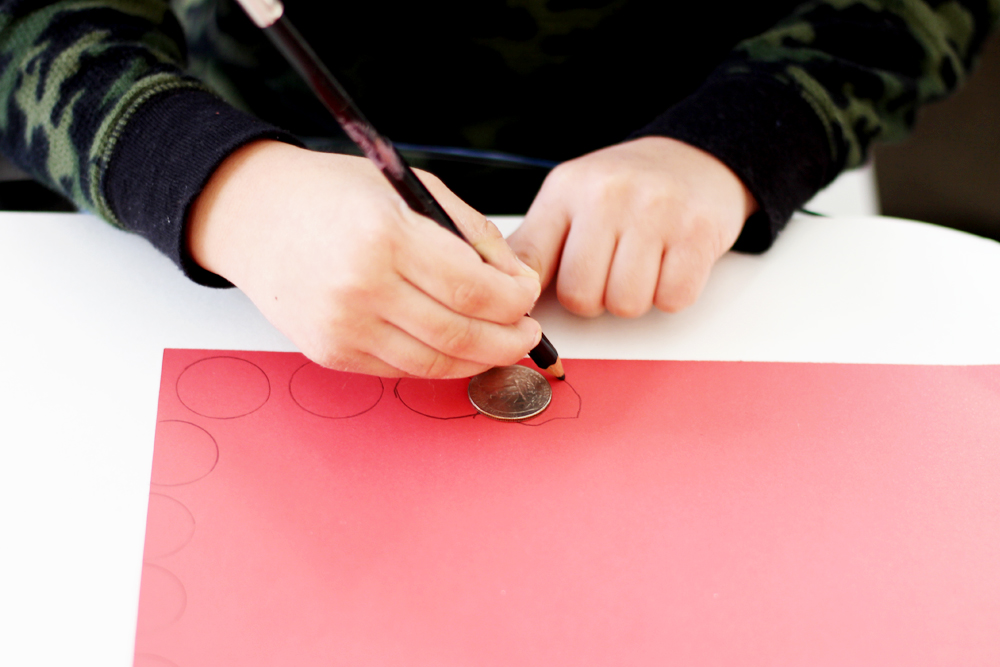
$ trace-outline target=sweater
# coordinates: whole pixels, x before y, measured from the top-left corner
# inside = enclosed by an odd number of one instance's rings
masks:
[[[546,165],[637,136],[673,137],[711,153],[733,170],[756,198],[761,209],[747,221],[735,248],[759,253],[768,247],[794,211],[844,170],[864,163],[874,142],[905,138],[921,106],[950,94],[967,78],[982,44],[1000,14],[1000,0],[838,0],[696,3],[657,3],[646,0],[430,0],[402,3],[301,3],[285,6],[289,15],[380,131],[396,142],[506,152]],[[184,249],[188,209],[218,165],[237,148],[262,137],[297,143],[308,137],[338,138],[339,130],[282,59],[232,0],[0,0],[0,152],[40,181],[116,225],[145,236],[198,283],[224,286],[225,281],[195,265]]]

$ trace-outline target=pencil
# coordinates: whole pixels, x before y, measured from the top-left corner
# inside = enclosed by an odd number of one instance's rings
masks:
[[[401,155],[387,138],[381,135],[363,115],[340,84],[284,14],[284,8],[280,0],[237,0],[251,19],[266,35],[308,84],[314,93],[330,112],[347,135],[379,169],[412,210],[429,218],[467,242],[468,240],[440,204],[417,177]],[[563,366],[554,346],[543,333],[539,344],[529,352],[529,356],[538,367],[546,370],[562,381],[566,378]]]

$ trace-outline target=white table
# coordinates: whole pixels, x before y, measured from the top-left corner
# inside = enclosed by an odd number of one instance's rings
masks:
[[[198,288],[144,241],[85,215],[0,214],[0,279],[5,286],[0,377],[0,665],[96,665],[125,667],[131,663],[161,355],[164,347],[293,350],[293,346],[264,320],[239,291]],[[876,217],[820,218],[795,218],[772,250],[761,257],[731,254],[722,259],[698,305],[678,315],[655,313],[630,322],[607,316],[587,321],[567,314],[547,295],[535,313],[564,357],[958,364],[1000,364],[1000,244],[935,226]]]

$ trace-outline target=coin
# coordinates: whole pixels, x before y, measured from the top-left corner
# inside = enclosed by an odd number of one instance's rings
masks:
[[[470,401],[479,412],[495,419],[507,421],[520,421],[537,415],[544,411],[551,401],[552,395],[551,388],[545,377],[536,371],[521,365],[496,367],[473,377],[469,382],[468,393]]]

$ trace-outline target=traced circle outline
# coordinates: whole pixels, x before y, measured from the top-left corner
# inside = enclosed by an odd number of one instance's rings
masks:
[[[564,416],[556,416],[540,421],[532,421],[533,418],[517,422],[523,426],[536,427],[552,422],[562,420],[569,420],[578,419],[582,410],[582,397],[572,384],[565,380],[559,381],[568,386],[573,393],[577,398],[577,408],[575,414]],[[537,416],[545,415],[544,412]]]
[[[152,660],[162,667],[177,667],[176,663],[158,655],[147,653],[141,653],[137,652],[135,655],[135,661],[137,664],[141,657],[144,661],[140,667],[147,667],[150,663],[147,661]]]
[[[167,568],[153,563],[143,562],[142,567],[147,568],[154,569],[163,573],[171,580],[176,583],[181,593],[182,598],[180,607],[169,620],[159,625],[155,625],[148,629],[161,629],[169,626],[175,623],[182,618],[187,609],[188,601],[188,594],[186,588],[180,578]]]
[[[424,417],[442,421],[447,421],[461,419],[474,418],[482,414],[472,406],[473,411],[468,414],[445,416],[432,415],[421,411],[406,403],[399,391],[399,387],[401,383],[405,378],[399,378],[394,385],[393,394],[401,404],[409,410]]]
[[[212,464],[206,472],[196,478],[180,482],[173,483],[151,482],[151,484],[156,486],[173,487],[185,485],[201,480],[212,472],[218,464],[220,457],[220,452],[218,443],[212,435],[205,429],[197,424],[184,420],[171,419],[158,421],[158,424],[169,423],[180,423],[192,426],[202,431],[208,436],[212,443],[215,451],[215,457]]]
[[[422,412],[407,404],[400,394],[399,385],[405,378],[399,378],[394,385],[393,393],[397,400],[410,411],[425,417],[437,420],[445,421],[472,418],[476,418],[482,416],[494,422],[516,424],[524,426],[537,427],[554,421],[578,419],[582,410],[582,397],[572,384],[565,380],[560,381],[568,386],[578,400],[576,412],[572,415],[552,417],[538,421],[532,421],[544,415],[544,411],[533,417],[523,420],[505,420],[493,419],[477,410],[470,414],[447,416],[437,416]]]
[[[258,364],[243,358],[230,355],[217,355],[219,356],[206,357],[193,362],[184,368],[178,376],[175,382],[175,393],[181,404],[194,413],[207,418],[224,420],[241,418],[253,413],[262,408],[269,401],[271,394],[271,383],[267,374]],[[179,387],[182,378],[191,368],[201,363],[221,359],[231,359],[243,362],[252,366],[260,372],[264,378],[267,388],[267,394],[260,404],[251,410],[237,415],[225,416],[216,416],[203,413],[196,410],[186,403],[182,397]]]
[[[180,544],[168,551],[149,555],[149,558],[158,559],[174,554],[180,551],[191,542],[197,530],[197,523],[193,514],[187,506],[177,499],[168,495],[151,491],[150,494],[150,506],[152,503],[152,497],[157,496],[171,501],[184,510],[190,519],[191,530]],[[147,517],[148,523],[151,517]]]
[[[359,416],[368,412],[375,408],[381,401],[385,393],[385,384],[381,377],[375,376],[368,376],[373,377],[379,381],[380,391],[378,398],[368,407],[358,412],[349,415],[335,416],[325,415],[311,410],[303,405],[296,397],[292,389],[293,382],[298,373],[308,366],[313,365],[323,369],[323,367],[311,361],[308,361],[294,371],[289,379],[288,386],[289,394],[296,405],[303,410],[311,414],[322,418],[335,420],[346,419]]]

